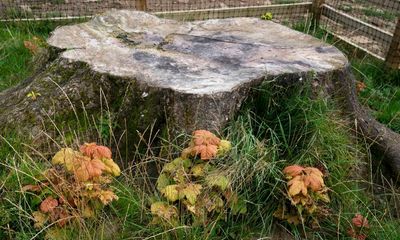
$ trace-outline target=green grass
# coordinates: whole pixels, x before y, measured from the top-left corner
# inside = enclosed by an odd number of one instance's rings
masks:
[[[48,231],[33,228],[31,213],[37,208],[38,202],[36,197],[20,191],[22,186],[36,182],[35,177],[50,166],[49,156],[36,154],[22,138],[9,132],[0,141],[0,239],[43,239],[51,234],[56,239],[187,239],[251,239],[266,238],[286,228],[295,239],[349,239],[346,233],[354,214],[360,213],[368,217],[371,227],[369,239],[400,239],[399,224],[397,217],[400,213],[397,203],[400,199],[397,187],[384,178],[378,169],[371,168],[374,157],[369,154],[367,144],[353,136],[348,122],[344,121],[336,102],[331,99],[311,98],[310,83],[289,88],[276,86],[271,82],[257,88],[253,99],[243,106],[240,113],[223,132],[224,138],[231,140],[233,147],[229,155],[216,161],[219,168],[227,172],[234,189],[246,198],[248,212],[243,216],[227,215],[226,219],[206,227],[192,226],[180,226],[174,229],[164,229],[160,226],[150,224],[152,218],[148,208],[155,197],[154,176],[148,174],[149,165],[155,162],[158,169],[182,150],[182,142],[163,141],[162,151],[155,145],[151,151],[137,151],[132,156],[133,162],[111,186],[120,199],[103,210],[98,218],[65,228]],[[329,206],[330,211],[324,219],[320,219],[320,228],[316,229],[300,225],[294,226],[274,218],[273,213],[284,197],[285,183],[282,170],[286,165],[297,164],[322,167],[328,173],[325,181],[330,190],[331,202]],[[400,99],[399,71],[387,71],[381,62],[366,57],[351,59],[357,79],[366,83],[367,89],[360,93],[361,100],[370,106],[379,120],[400,133],[399,103]],[[55,25],[42,24],[38,25],[24,24],[20,25],[3,25],[0,31],[1,46],[0,55],[0,91],[15,85],[31,74],[30,63],[33,56],[23,47],[23,41],[36,36],[46,38]],[[78,123],[71,122],[59,129],[66,129],[69,135],[65,135],[59,144],[76,145],[80,143],[96,141],[109,145],[112,141],[114,124],[110,113],[93,118],[77,119]],[[331,43],[335,40],[320,29],[313,29],[306,25],[296,25],[296,29],[312,34]],[[86,133],[94,129],[98,131],[96,138]],[[372,181],[377,178],[382,178],[379,183]],[[346,47],[341,49],[350,52]]]
[[[339,41],[322,29],[314,29],[310,23],[301,23],[294,26],[296,30],[310,34],[326,42],[334,45],[337,47],[347,55],[353,68],[353,72],[359,82],[364,82],[367,86],[365,90],[359,93],[359,95],[361,102],[372,109],[374,117],[376,117],[378,121],[385,124],[394,131],[400,133],[400,70],[394,70],[386,67],[384,62],[368,55],[361,53],[345,43]]]
[[[396,132],[400,133],[400,71],[392,70],[386,68],[383,63],[370,57],[366,57],[361,59],[354,59],[352,62],[353,69],[358,79],[366,84],[367,88],[359,94],[360,95],[362,102],[370,107],[373,111],[374,116],[381,122],[385,124]]]
[[[0,23],[0,91],[4,90],[17,84],[21,81],[29,76],[32,72],[33,67],[31,63],[32,59],[32,55],[29,50],[24,47],[24,41],[30,40],[34,37],[38,37],[44,39],[48,37],[50,32],[56,28],[60,23],[49,22],[28,23],[14,23],[8,24],[4,23]]]

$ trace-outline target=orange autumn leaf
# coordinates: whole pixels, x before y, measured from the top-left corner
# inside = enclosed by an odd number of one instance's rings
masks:
[[[200,158],[203,160],[209,160],[216,157],[218,149],[217,146],[213,145],[199,145],[201,146],[196,146],[192,147],[192,154],[193,156],[200,155]]]
[[[101,175],[103,171],[106,167],[104,163],[101,160],[97,159],[91,159],[87,157],[77,157],[76,160],[76,166],[74,170],[75,176],[77,180],[82,182],[87,181],[92,178],[101,176]]]
[[[304,169],[304,168],[298,165],[292,165],[290,166],[289,166],[285,168],[284,167],[283,173],[288,176],[293,177],[297,176],[297,175],[301,174]]]
[[[311,167],[307,167],[305,168],[301,166],[297,165],[287,166],[283,171],[283,172],[289,179],[293,178],[297,178],[294,182],[298,181],[302,181],[303,182],[305,187],[307,188],[311,188],[315,192],[320,190],[324,187],[323,174],[319,169]],[[292,192],[296,192],[297,188],[300,184],[301,183],[296,183],[294,188],[293,186],[292,191]],[[296,177],[301,177],[302,178],[298,178]],[[291,180],[290,182],[294,183]]]
[[[364,82],[358,81],[356,84],[356,86],[357,92],[361,92],[364,91],[367,86],[366,85]]]
[[[369,224],[367,219],[365,218],[360,214],[356,214],[354,218],[352,220],[353,225],[360,228],[362,227],[369,228]]]
[[[181,156],[185,159],[189,157],[190,156],[194,156],[192,157],[199,155],[202,160],[209,160],[216,157],[217,156],[219,144],[221,143],[221,140],[212,133],[210,131],[204,130],[197,130],[193,132],[192,140],[188,148],[184,149]]]
[[[29,50],[32,54],[36,54],[37,53],[39,48],[37,44],[32,41],[24,41],[24,47]]]
[[[320,177],[323,177],[323,173],[317,168],[312,167],[308,167],[304,169],[305,173],[309,175],[314,174]]]
[[[204,145],[219,145],[221,140],[214,134],[209,131],[205,130],[197,130],[193,132],[193,142],[195,146]]]
[[[91,158],[97,158],[101,159],[102,158],[106,158],[110,159],[112,158],[112,154],[110,149],[109,148],[104,146],[98,145],[95,143],[84,143],[80,148],[81,153],[82,153],[86,156],[90,157]]]
[[[306,186],[311,188],[313,191],[317,191],[321,190],[324,185],[323,176],[322,172],[318,169],[309,167],[304,170],[306,174],[306,176],[304,176],[304,182]]]
[[[105,205],[109,204],[110,202],[114,200],[118,200],[118,196],[116,196],[114,192],[107,190],[103,191],[102,190],[98,196],[101,202]]]
[[[68,222],[70,216],[68,214],[64,209],[61,209],[60,213],[59,211],[59,219],[58,224],[61,228],[62,227]]]
[[[315,175],[306,175],[308,176],[304,176],[304,183],[306,186],[311,188],[314,192],[321,190],[324,185],[322,178],[319,177]]]
[[[40,205],[40,209],[43,213],[47,213],[53,211],[58,205],[58,200],[50,196],[51,197],[47,197]]]
[[[68,213],[65,209],[61,208],[58,208],[54,209],[50,214],[50,220],[53,222],[57,222],[57,224],[61,227],[62,227],[68,222],[69,218],[70,217]]]
[[[300,193],[301,193],[305,196],[307,196],[307,187],[304,183],[302,176],[295,176],[293,179],[288,182],[288,188],[289,186],[288,192],[290,196],[294,196]]]

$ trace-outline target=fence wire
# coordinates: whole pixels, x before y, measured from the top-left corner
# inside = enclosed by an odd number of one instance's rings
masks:
[[[310,0],[210,0],[150,0],[144,1],[136,0],[0,0],[0,19],[7,20],[62,18],[68,18],[92,16],[103,12],[110,9],[144,9],[149,12],[161,12],[186,11],[193,10],[193,13],[188,14],[187,18],[191,21],[191,18],[198,19],[233,17],[243,17],[247,16],[258,17],[266,12],[271,12],[275,20],[286,21],[293,21],[305,18],[309,12],[311,4]],[[224,9],[232,9],[229,11],[224,11]]]
[[[0,0],[0,21],[14,21],[30,19],[57,19],[90,17],[110,9],[130,9],[143,10],[163,16],[183,20],[195,20],[234,17],[259,17],[268,12],[274,21],[289,25],[306,22],[310,19],[312,11],[321,10],[320,24],[327,30],[343,40],[381,59],[387,58],[391,61],[390,65],[400,68],[400,47],[398,43],[400,39],[400,26],[398,19],[400,15],[400,0]],[[316,4],[320,8],[315,8]]]
[[[400,13],[400,0],[327,0],[324,6],[321,21],[324,27],[329,31],[344,40],[366,50],[379,58],[384,59],[387,55],[389,51]]]

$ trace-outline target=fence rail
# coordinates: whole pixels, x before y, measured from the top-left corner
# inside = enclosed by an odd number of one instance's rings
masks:
[[[319,25],[338,38],[376,57],[386,61],[388,65],[394,68],[400,68],[400,25],[399,21],[400,11],[400,0],[0,0],[0,22],[9,21],[27,21],[50,20],[55,21],[69,19],[89,18],[95,15],[112,8],[123,9],[134,9],[150,12],[162,17],[171,18],[179,20],[198,20],[235,17],[259,17],[266,13],[271,13],[274,21],[289,24],[293,24],[312,20],[315,25]]]

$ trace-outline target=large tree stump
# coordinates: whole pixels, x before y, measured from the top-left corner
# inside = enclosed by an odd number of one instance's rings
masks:
[[[152,15],[141,12],[129,11],[110,11],[86,23],[61,27],[54,31],[48,42],[53,54],[51,60],[41,72],[20,86],[0,94],[0,122],[2,126],[17,124],[30,129],[40,121],[71,112],[74,105],[78,110],[83,104],[87,110],[99,108],[100,100],[99,88],[101,88],[110,105],[118,105],[120,117],[139,122],[144,118],[148,124],[157,119],[162,120],[165,111],[171,127],[175,129],[190,131],[196,128],[204,128],[218,130],[235,114],[251,88],[260,84],[266,76],[271,78],[284,74],[293,73],[299,76],[310,71],[323,75],[344,67],[347,63],[346,57],[337,49],[311,37],[275,23],[252,18],[241,18],[180,23],[172,20],[160,19]],[[41,96],[35,102],[25,97],[31,91],[39,92]]]
[[[251,94],[251,89],[261,84],[264,80],[277,78],[287,82],[298,82],[311,72],[319,84],[327,84],[327,79],[340,82],[340,76],[348,67],[348,60],[339,50],[312,37],[275,23],[254,18],[243,18],[212,20],[192,22],[179,22],[159,18],[142,12],[114,10],[94,18],[90,22],[57,28],[48,40],[49,48],[48,60],[35,75],[16,87],[0,93],[0,130],[12,129],[38,139],[43,135],[49,125],[53,122],[60,124],[80,114],[84,110],[89,113],[95,113],[106,106],[114,115],[114,120],[128,132],[128,139],[134,139],[137,131],[142,131],[153,124],[160,130],[167,126],[171,133],[188,132],[199,128],[220,131],[236,113],[245,99]],[[26,96],[31,91],[42,94],[35,100]]]

